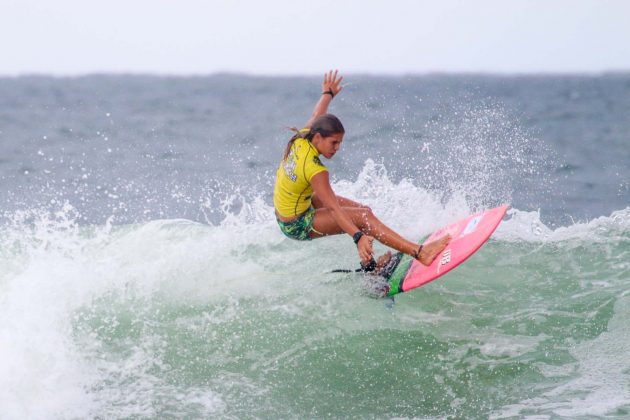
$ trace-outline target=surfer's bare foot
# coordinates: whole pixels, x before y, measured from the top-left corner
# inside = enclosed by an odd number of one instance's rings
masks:
[[[439,254],[447,245],[451,239],[451,235],[446,235],[423,246],[417,258],[420,263],[427,266],[431,264]]]
[[[376,262],[376,269],[375,269],[377,273],[389,262],[392,256],[392,255],[391,251],[387,251],[387,252],[379,257]]]

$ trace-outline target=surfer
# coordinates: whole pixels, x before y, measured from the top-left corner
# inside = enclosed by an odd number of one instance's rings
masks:
[[[277,221],[281,230],[287,237],[297,240],[311,240],[325,236],[346,233],[352,237],[358,251],[362,266],[375,265],[372,244],[375,239],[387,246],[409,255],[425,265],[429,265],[445,247],[451,238],[447,235],[423,246],[407,240],[381,222],[368,206],[335,194],[330,184],[328,170],[320,160],[320,156],[330,159],[337,153],[342,143],[345,131],[341,122],[336,116],[327,113],[329,104],[342,90],[341,82],[344,78],[332,70],[325,74],[322,84],[322,93],[309,120],[301,130],[292,129],[295,133],[286,146],[281,163],[277,171],[273,199]],[[379,267],[386,263],[392,253],[387,253],[385,257],[379,258]]]

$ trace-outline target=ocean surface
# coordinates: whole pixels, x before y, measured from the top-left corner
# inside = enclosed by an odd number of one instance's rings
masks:
[[[369,281],[357,274],[329,274],[330,269],[357,267],[357,253],[350,237],[340,236],[301,243],[284,238],[275,222],[271,198],[275,172],[290,131],[306,122],[320,93],[320,78],[301,77],[281,78],[222,74],[205,77],[170,77],[101,75],[70,78],[36,77],[0,78],[0,419],[167,418],[261,418],[578,419],[630,417],[630,79],[630,74],[533,76],[439,75],[392,77],[345,76],[346,85],[329,109],[343,120],[347,132],[340,152],[327,164],[337,193],[370,205],[377,217],[414,241],[445,224],[484,208],[510,203],[509,214],[488,243],[466,263],[431,284],[396,297],[394,302],[371,296]]]

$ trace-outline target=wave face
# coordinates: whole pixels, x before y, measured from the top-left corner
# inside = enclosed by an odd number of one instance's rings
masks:
[[[489,242],[466,262],[437,281],[391,300],[374,298],[372,281],[357,274],[330,274],[331,269],[356,267],[356,249],[347,235],[299,243],[283,237],[276,224],[270,199],[275,171],[289,132],[282,125],[300,125],[312,108],[320,80],[302,78],[262,78],[222,75],[197,78],[99,76],[62,79],[35,77],[0,79],[0,419],[33,418],[536,418],[627,417],[630,412],[630,329],[626,320],[630,314],[630,152],[628,148],[630,79],[627,75],[530,77],[440,76],[391,78],[353,77],[332,106],[347,127],[342,149],[328,165],[335,192],[368,205],[380,219],[408,238],[417,239],[446,224],[481,209],[509,202],[512,208]]]
[[[417,416],[504,417],[526,415],[571,417],[622,414],[630,404],[627,352],[630,348],[630,329],[624,321],[630,312],[630,207],[587,222],[553,229],[543,224],[538,213],[513,209],[487,245],[462,266],[432,284],[397,297],[395,303],[369,297],[369,285],[358,275],[326,273],[330,268],[355,266],[356,257],[346,236],[299,244],[283,237],[276,226],[271,206],[255,198],[214,226],[181,219],[157,220],[139,224],[82,226],[74,209],[68,205],[51,214],[16,214],[13,223],[2,228],[0,250],[0,403],[7,418],[59,416],[64,417],[314,417],[347,415],[353,417]],[[417,237],[472,211],[461,196],[441,197],[408,181],[391,182],[384,167],[368,162],[356,181],[340,181],[333,187],[341,193],[369,204],[378,215],[406,235]],[[366,193],[365,182],[375,187]]]

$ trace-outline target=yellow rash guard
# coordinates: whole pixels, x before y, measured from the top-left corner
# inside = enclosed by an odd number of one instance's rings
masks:
[[[302,138],[298,138],[293,143],[287,158],[282,161],[276,175],[273,200],[276,211],[283,217],[289,218],[300,215],[308,210],[311,206],[311,199],[313,191],[310,181],[313,176],[328,169],[321,163],[317,149],[306,139]]]

